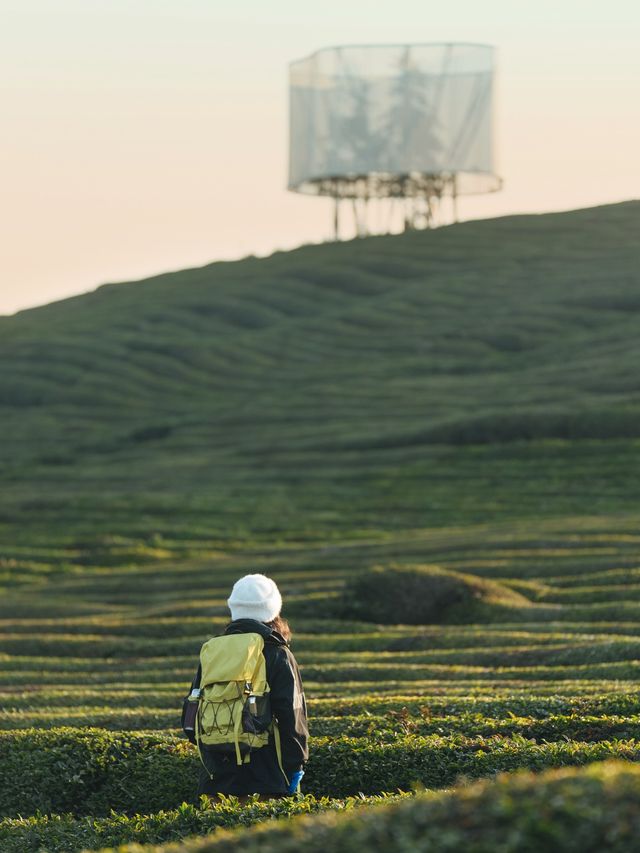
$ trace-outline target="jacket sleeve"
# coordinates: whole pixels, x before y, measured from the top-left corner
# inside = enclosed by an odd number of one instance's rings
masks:
[[[299,670],[297,663],[289,650],[281,648],[274,664],[270,679],[272,713],[277,718],[280,735],[284,773],[290,778],[293,773],[301,769],[303,764],[308,758],[308,732],[306,702]]]

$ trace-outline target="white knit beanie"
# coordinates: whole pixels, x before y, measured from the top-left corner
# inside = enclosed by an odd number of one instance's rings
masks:
[[[273,580],[262,574],[250,574],[242,577],[235,583],[227,603],[230,609],[232,620],[245,618],[267,623],[278,616],[282,607],[282,599],[277,586]]]

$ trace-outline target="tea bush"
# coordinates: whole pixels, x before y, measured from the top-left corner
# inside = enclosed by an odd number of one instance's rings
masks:
[[[72,815],[36,815],[29,817],[0,820],[0,848],[3,853],[24,853],[28,850],[45,850],[49,853],[67,853],[109,845],[118,845],[134,840],[140,843],[158,843],[182,838],[192,834],[205,835],[221,827],[249,826],[260,821],[328,810],[349,811],[358,806],[375,804],[399,797],[360,797],[341,800],[306,796],[266,801],[255,800],[244,805],[232,796],[220,802],[203,799],[199,805],[183,803],[174,810],[157,812],[153,814],[128,816],[114,813],[104,818],[87,817],[77,818]]]
[[[38,812],[104,816],[112,810],[128,814],[145,813],[174,808],[183,801],[194,801],[199,762],[195,749],[185,740],[148,733],[113,733],[100,730],[53,729],[44,731],[28,730],[0,733],[0,764],[4,770],[0,783],[1,814],[8,817]],[[317,797],[343,798],[361,793],[370,794],[409,790],[417,784],[436,789],[451,785],[461,776],[474,778],[525,767],[539,769],[555,766],[583,764],[612,757],[640,760],[640,742],[629,740],[535,742],[518,735],[481,737],[400,734],[389,743],[370,734],[361,738],[314,738],[303,790]]]
[[[119,848],[119,853],[301,853],[360,853],[364,850],[391,850],[395,853],[483,853],[541,853],[628,853],[636,848],[640,830],[640,768],[623,762],[608,762],[584,768],[552,770],[539,775],[528,772],[507,774],[447,792],[420,794],[414,798],[377,806],[350,814],[330,813],[297,818],[290,821],[262,824],[243,831],[218,831],[212,836],[159,847],[149,847],[133,844]]]

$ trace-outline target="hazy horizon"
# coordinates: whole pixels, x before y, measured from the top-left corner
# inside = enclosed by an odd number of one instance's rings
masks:
[[[205,0],[135,0],[91,0],[0,0],[5,156],[1,169],[3,191],[0,315],[95,289],[101,283],[134,280],[163,272],[276,251],[326,239],[331,235],[330,201],[287,193],[287,63],[328,45],[350,43],[471,41],[495,44],[498,54],[496,142],[498,172],[506,183],[502,193],[460,200],[461,219],[568,210],[640,198],[640,172],[636,163],[640,142],[640,57],[634,46],[640,22],[640,9],[625,0],[613,0],[606,6],[568,0],[561,5],[544,0],[526,10],[502,0],[454,0],[441,10],[413,0],[399,0],[390,7],[372,9],[361,0],[345,6],[334,0],[301,8],[290,0],[277,0],[267,7],[250,0],[240,0],[231,8],[217,9]]]

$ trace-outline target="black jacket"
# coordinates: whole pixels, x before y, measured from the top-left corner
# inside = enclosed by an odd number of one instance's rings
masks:
[[[279,727],[284,772],[289,779],[294,772],[301,769],[308,756],[308,734],[306,704],[299,669],[294,657],[283,637],[263,623],[248,618],[230,622],[224,633],[258,633],[263,637],[267,679],[270,689],[271,709]],[[198,794],[213,794],[220,793],[237,795],[254,793],[271,794],[285,794],[288,786],[278,763],[272,735],[267,746],[253,751],[249,764],[237,765],[235,755],[224,755],[204,749],[207,768],[212,770],[213,780],[202,766],[198,788]],[[191,688],[200,686],[201,668],[199,667]]]

